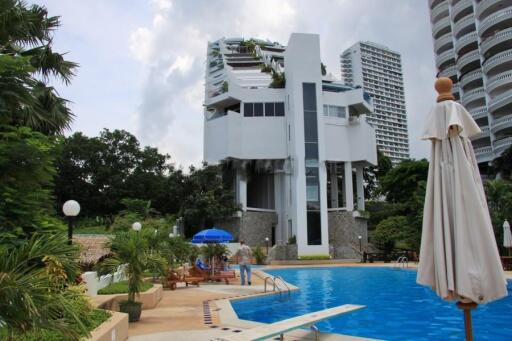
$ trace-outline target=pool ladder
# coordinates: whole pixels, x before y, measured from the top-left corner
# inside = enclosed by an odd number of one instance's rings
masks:
[[[280,282],[285,288],[287,293],[290,295],[291,291],[289,287],[286,283],[281,276],[275,276],[272,278],[271,276],[267,276],[264,280],[264,292],[267,292],[267,281],[274,286],[273,287],[273,291],[277,291],[281,294],[284,290],[278,285],[277,281],[281,281]]]
[[[393,267],[398,268],[408,268],[408,258],[405,256],[400,256],[397,260],[395,266]]]

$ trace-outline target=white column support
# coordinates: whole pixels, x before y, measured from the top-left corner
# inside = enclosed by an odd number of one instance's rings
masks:
[[[335,163],[331,163],[329,164],[330,170],[330,181],[331,185],[330,189],[331,189],[330,195],[331,207],[335,208],[339,207],[338,196],[338,192],[337,171],[337,164]]]
[[[345,191],[346,207],[347,211],[353,211],[354,209],[354,196],[353,189],[352,168],[352,163],[350,162],[345,162],[344,165],[345,174],[344,178],[345,182]]]
[[[237,202],[241,207],[243,211],[246,211],[247,207],[247,178],[244,170],[240,169],[237,169],[236,174],[236,198]]]
[[[365,210],[365,206],[364,187],[363,166],[361,165],[357,165],[356,168],[356,179],[357,201],[357,209],[363,211]]]

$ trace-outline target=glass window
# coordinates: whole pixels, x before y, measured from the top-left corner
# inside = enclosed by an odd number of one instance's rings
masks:
[[[323,115],[325,116],[329,116],[329,106],[327,105],[323,105]]]
[[[308,234],[308,245],[320,245],[321,243],[321,221],[320,212],[318,211],[308,211],[307,214],[307,222],[308,230],[307,228]]]
[[[341,106],[328,106],[329,116],[334,117],[341,118],[345,118],[346,114],[346,108]]]
[[[315,141],[315,143],[305,143],[305,158],[308,160],[315,159],[313,160],[318,160],[318,145]]]
[[[317,142],[318,140],[318,136],[317,121],[316,112],[310,112],[306,111],[305,113],[304,111],[304,126],[305,142]]]
[[[254,116],[263,116],[263,103],[254,103]]]
[[[303,83],[303,98],[304,110],[307,110],[316,111],[316,96],[315,83]]]
[[[274,116],[274,103],[265,103],[265,116]]]
[[[247,117],[252,117],[253,115],[253,103],[244,103],[244,116]]]
[[[315,202],[319,200],[318,186],[316,184],[314,185],[308,185],[307,188],[307,201],[310,202]]]
[[[284,102],[276,102],[275,105],[275,116],[284,116],[285,114]]]

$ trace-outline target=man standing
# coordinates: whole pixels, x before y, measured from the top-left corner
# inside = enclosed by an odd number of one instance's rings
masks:
[[[251,285],[251,264],[252,252],[249,246],[245,245],[245,241],[240,241],[241,246],[236,253],[240,269],[241,285],[245,285],[245,277],[247,273],[247,277],[248,285]]]

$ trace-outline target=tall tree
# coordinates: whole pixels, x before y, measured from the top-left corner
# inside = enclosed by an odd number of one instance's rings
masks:
[[[510,180],[512,172],[512,147],[510,147],[504,151],[501,156],[493,160],[492,165],[492,171],[504,179]]]
[[[46,134],[57,134],[68,128],[73,116],[67,105],[67,101],[59,96],[53,87],[48,84],[51,78],[55,77],[68,84],[72,77],[77,64],[64,59],[64,55],[53,51],[52,47],[53,39],[53,33],[60,23],[58,16],[49,17],[45,7],[38,5],[28,6],[25,2],[17,0],[2,0],[0,4],[0,125],[25,126]]]
[[[376,199],[381,195],[379,187],[379,181],[391,170],[393,166],[390,158],[377,148],[377,160],[378,164],[375,166],[365,168],[363,175],[365,183],[365,197],[368,200],[372,200]]]
[[[388,201],[395,202],[400,202],[404,200],[407,200],[413,196],[417,189],[421,181],[426,181],[428,176],[428,171],[429,163],[425,158],[421,160],[404,160],[393,168],[383,177],[381,182],[382,190]]]

